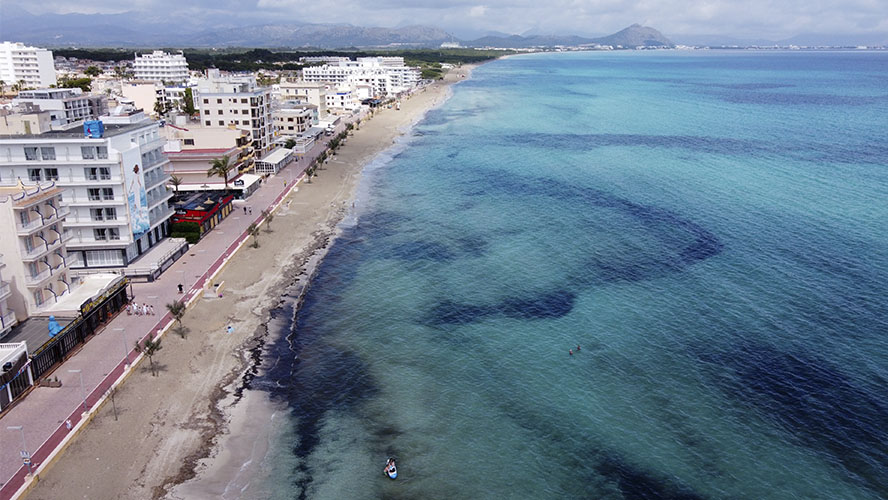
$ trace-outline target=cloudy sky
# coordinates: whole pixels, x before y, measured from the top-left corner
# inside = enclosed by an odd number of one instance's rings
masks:
[[[193,0],[185,3],[179,0],[92,0],[88,2],[65,0],[1,0],[8,7],[22,7],[33,13],[117,13],[130,10],[176,13],[186,3],[194,15],[222,14],[244,19],[248,13],[251,21],[333,23],[392,27],[413,24],[436,26],[458,34],[471,32],[498,31],[509,33],[568,33],[586,35],[607,35],[635,22],[654,27],[668,35],[689,34],[723,34],[728,36],[778,39],[802,33],[851,34],[888,31],[888,0],[336,0]]]

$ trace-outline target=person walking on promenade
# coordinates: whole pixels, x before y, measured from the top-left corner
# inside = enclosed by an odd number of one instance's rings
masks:
[[[244,215],[248,214],[247,213],[247,207],[245,206],[243,207]]]
[[[179,295],[180,294],[182,294],[184,289],[183,285],[181,283],[177,285]]]
[[[150,315],[154,316],[155,314],[154,308],[153,305],[148,305],[148,311]]]

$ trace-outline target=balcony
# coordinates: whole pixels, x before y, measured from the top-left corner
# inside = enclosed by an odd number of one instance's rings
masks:
[[[0,302],[6,298],[11,294],[11,290],[10,283],[5,281],[0,281]]]
[[[51,223],[52,222],[39,217],[33,220],[32,220],[25,224],[16,224],[16,230],[17,234],[22,236],[29,235],[33,233]]]
[[[38,260],[50,252],[61,247],[63,239],[57,236],[54,236],[46,243],[37,246],[29,251],[23,248],[21,249],[22,255],[22,261],[29,262]]]
[[[45,282],[52,277],[52,269],[48,268],[43,271],[35,275],[25,275],[25,281],[27,288],[36,288],[40,286]]]
[[[175,211],[168,207],[161,209],[162,210],[154,211],[149,213],[149,222],[150,226],[154,226],[160,222],[172,216]]]
[[[149,210],[155,208],[157,205],[167,201],[173,197],[174,193],[163,188],[160,195],[149,195],[147,198],[148,202]]]
[[[66,203],[70,206],[100,206],[121,205],[125,204],[125,200],[123,196],[116,196],[112,198],[107,198],[91,199],[87,197],[81,197],[73,199],[66,199]]]
[[[0,331],[10,328],[16,324],[16,316],[14,311],[7,311],[7,314],[3,315],[0,315]]]

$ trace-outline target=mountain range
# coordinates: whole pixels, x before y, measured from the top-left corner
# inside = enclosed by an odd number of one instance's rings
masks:
[[[570,35],[543,34],[532,31],[517,36],[493,32],[473,40],[462,40],[439,28],[418,25],[393,28],[362,27],[345,24],[316,24],[299,22],[269,23],[248,13],[237,17],[203,12],[190,12],[186,6],[173,20],[165,13],[138,12],[134,11],[115,14],[49,14],[35,15],[22,8],[0,3],[0,32],[5,40],[47,47],[126,47],[135,48],[158,47],[194,47],[318,48],[323,49],[358,47],[387,47],[408,48],[437,47],[443,42],[460,42],[462,46],[516,48],[591,45],[670,47],[675,43],[655,29],[635,24],[611,35],[596,38]],[[676,36],[677,43],[692,45],[888,45],[888,35],[876,33],[841,37],[836,35],[800,35],[790,39],[774,41],[734,39],[724,35],[692,36]]]

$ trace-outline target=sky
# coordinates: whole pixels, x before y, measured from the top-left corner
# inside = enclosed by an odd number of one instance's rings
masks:
[[[804,33],[836,34],[888,33],[888,0],[335,0],[190,0],[187,4],[190,15],[205,16],[211,13],[252,22],[274,22],[299,21],[313,23],[346,23],[362,26],[394,27],[418,24],[439,27],[457,35],[490,31],[519,34],[528,32],[542,34],[607,35],[634,23],[653,27],[668,35],[698,35],[717,34],[737,37],[778,39]],[[181,12],[183,2],[179,0],[92,0],[88,2],[67,0],[1,0],[5,5],[21,7],[34,14],[51,13],[118,13],[131,10],[165,13]]]

